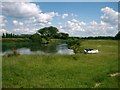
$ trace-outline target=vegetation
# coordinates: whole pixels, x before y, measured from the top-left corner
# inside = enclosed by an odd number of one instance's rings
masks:
[[[101,39],[110,40],[114,40],[116,38],[112,36],[98,36],[94,37],[90,36],[91,37],[81,37],[81,39],[95,39],[95,40],[99,39],[97,40]]]
[[[3,33],[2,36],[2,38],[28,38],[32,35],[29,34],[26,34],[16,35],[12,33],[8,34],[10,33],[5,33],[7,34]]]
[[[40,35],[36,33],[34,34],[29,38],[33,41],[31,42],[36,42],[41,43],[42,41],[42,39]]]
[[[51,37],[52,38],[56,36],[59,30],[55,27],[49,26],[51,27],[46,27],[39,30],[38,29],[38,33],[40,33],[41,37]]]
[[[37,37],[37,39],[39,34],[40,38],[43,38],[47,40],[47,39],[50,40],[47,38],[58,39],[70,39],[72,38],[68,36],[70,35],[69,34],[61,32],[59,32],[59,31],[56,27],[50,26],[51,27],[47,27],[39,29],[36,33],[32,35],[28,34],[26,34],[16,35],[12,33],[8,34],[10,33],[3,34],[5,33],[2,34],[2,38],[31,38],[31,36],[33,41],[35,40],[33,40],[34,38],[33,37]],[[94,36],[84,37],[76,37],[78,39],[96,39],[94,40],[99,39],[103,39],[107,40],[105,39],[111,40],[116,39],[120,39],[120,31],[114,36],[116,37],[110,36],[100,36],[92,37]],[[73,38],[75,38],[75,37],[71,37]],[[36,35],[38,36],[35,36]]]
[[[70,34],[60,32],[60,33],[57,34],[56,38],[61,39],[68,39],[69,35]]]
[[[80,44],[82,40],[75,38],[70,38],[66,40],[67,45],[68,43],[68,48],[73,49],[75,53],[80,53],[80,47],[81,45]]]
[[[3,32],[2,39],[4,47],[3,46],[2,51],[5,51],[8,47],[8,46],[12,48],[13,52],[12,56],[9,57],[3,56],[3,81],[3,88],[56,88],[87,88],[117,88],[118,86],[118,76],[111,77],[110,74],[113,74],[118,72],[118,47],[117,42],[120,38],[120,32],[117,33],[115,37],[107,36],[108,37],[103,36],[93,37],[81,37],[83,38],[75,37],[69,37],[69,34],[61,32],[55,27],[49,26],[51,27],[46,27],[38,30],[35,34],[31,35],[27,34],[16,35],[11,33],[11,34],[6,33],[5,35]],[[67,43],[68,47],[68,48],[73,49],[76,54],[72,55],[58,55],[54,54],[48,55],[19,55],[16,50],[17,47],[27,47],[28,43],[30,45],[30,49],[34,51],[37,49],[41,49],[46,52],[46,48],[43,48],[41,44],[55,43],[56,42],[62,42]],[[97,54],[84,54],[83,51],[86,48],[95,48],[101,51]],[[52,50],[50,51],[55,51],[56,46],[54,44]]]
[[[81,42],[81,46],[80,48],[81,50],[88,47],[95,48],[97,48],[100,52],[97,54],[86,54],[80,53],[82,54],[66,55],[58,55],[54,54],[48,55],[24,55],[8,57],[3,56],[2,67],[3,70],[2,75],[2,84],[3,88],[118,88],[118,76],[115,76],[111,77],[110,74],[114,74],[114,73],[118,72],[118,49],[117,40],[85,40]]]
[[[117,39],[116,40],[120,39],[120,32],[117,33],[115,37],[109,36],[105,36],[89,37],[80,37],[82,38],[78,37],[69,37],[69,34],[61,32],[59,32],[59,31],[56,27],[50,26],[51,27],[46,27],[38,30],[35,34],[31,35],[27,34],[16,35],[11,33],[11,34],[6,33],[6,36],[3,32],[2,39],[3,37],[3,42],[18,41],[18,42],[22,40],[22,41],[26,42],[30,42],[42,44],[47,44],[52,42],[52,39],[60,39],[64,42],[68,44],[68,48],[73,49],[75,53],[79,53],[81,52],[80,47],[81,43],[83,39],[92,40],[97,40],[101,39],[106,40],[113,40]],[[10,41],[10,38],[15,38],[15,39],[11,39]],[[18,40],[16,39],[17,38],[18,38]],[[22,39],[19,38],[24,38]]]
[[[120,31],[116,34],[115,39],[120,39]]]
[[[56,27],[50,26],[51,27],[46,27],[38,30],[38,34],[39,33],[41,37],[48,38],[54,38],[61,39],[65,39],[69,37],[69,34],[61,32],[59,32],[59,31]]]

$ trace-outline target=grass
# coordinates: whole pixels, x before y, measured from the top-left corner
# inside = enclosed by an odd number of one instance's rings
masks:
[[[118,88],[118,79],[117,81],[118,76],[112,77],[108,76],[112,73],[118,72],[118,56],[117,41],[113,40],[86,40],[82,42],[82,44],[81,49],[88,48],[95,48],[99,49],[100,53],[96,54],[83,54],[83,53],[72,55],[54,55],[56,54],[48,55],[22,55],[15,57],[16,56],[10,57],[3,57],[2,66],[3,71],[2,74],[3,75],[2,80],[2,84],[3,88],[94,88],[96,83],[100,83],[98,87],[95,88]]]
[[[30,40],[27,38],[1,38],[0,40],[4,41],[8,41],[6,42],[11,41],[19,41]]]

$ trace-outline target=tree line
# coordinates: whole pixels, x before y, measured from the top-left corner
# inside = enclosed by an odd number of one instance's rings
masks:
[[[38,40],[38,41],[43,39],[47,39],[45,40],[53,38],[58,39],[65,39],[72,38],[68,36],[70,35],[67,33],[59,32],[59,31],[56,27],[50,26],[51,27],[46,27],[38,30],[35,34],[25,34],[17,35],[12,33],[8,34],[10,33],[4,33],[2,34],[2,38],[28,38],[34,41],[35,39],[35,41]],[[83,39],[120,39],[120,30],[114,37],[110,36],[101,36],[91,37],[93,36],[87,37],[77,37],[75,38]],[[74,38],[76,37],[72,37]]]
[[[93,36],[87,37],[81,37],[81,39],[105,39],[116,40],[120,39],[120,31],[114,36],[101,36],[91,37]]]
[[[81,37],[81,39],[96,39],[94,40],[99,39],[112,39],[110,40],[115,39],[115,37],[109,36],[98,36],[94,37],[91,36],[87,37]]]
[[[59,31],[56,27],[50,26],[51,27],[46,27],[38,30],[36,33],[31,35],[32,34],[25,34],[17,35],[12,33],[8,34],[10,33],[4,33],[2,34],[2,38],[27,38],[36,37],[47,38],[49,38],[47,37],[52,38],[65,39],[69,37],[69,34],[61,32],[59,32]]]
[[[28,34],[23,34],[19,35],[11,33],[3,33],[2,36],[2,38],[28,38],[32,35]]]

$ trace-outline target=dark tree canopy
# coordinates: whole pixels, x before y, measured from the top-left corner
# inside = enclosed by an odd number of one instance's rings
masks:
[[[31,34],[24,34],[16,35],[12,33],[3,33],[2,36],[2,38],[27,38],[31,37]]]
[[[29,38],[34,42],[37,42],[35,41],[40,42],[42,41],[42,40],[40,35],[36,33],[34,34]]]
[[[51,27],[46,27],[38,30],[38,34],[39,32],[41,36],[44,37],[55,37],[58,32],[58,29],[56,27],[50,26]]]
[[[120,31],[116,34],[115,39],[120,39]]]
[[[58,32],[58,38],[63,39],[67,39],[69,36],[69,34],[60,32],[59,34]]]
[[[3,38],[5,38],[5,34],[3,32],[2,37]]]

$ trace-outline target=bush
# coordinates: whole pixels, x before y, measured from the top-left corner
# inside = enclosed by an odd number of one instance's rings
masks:
[[[31,42],[36,42],[41,43],[42,41],[42,39],[40,35],[36,33],[37,34],[34,34],[29,38],[33,41]]]
[[[49,43],[47,39],[43,38],[42,39],[42,43],[45,44]]]
[[[72,39],[74,40],[70,39],[67,41],[68,47],[68,48],[73,49],[75,53],[79,53],[80,51],[80,43],[79,39]]]

